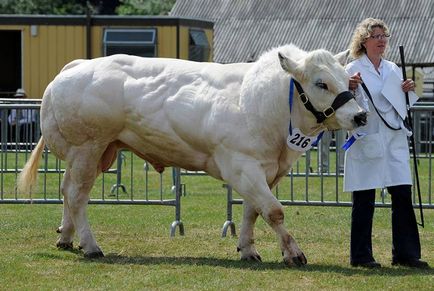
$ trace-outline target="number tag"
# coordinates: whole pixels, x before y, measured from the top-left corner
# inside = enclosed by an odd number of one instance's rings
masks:
[[[298,151],[305,152],[312,148],[312,144],[316,141],[317,137],[318,136],[307,136],[302,133],[298,128],[294,128],[292,131],[292,135],[289,135],[287,139],[287,144],[289,148]]]

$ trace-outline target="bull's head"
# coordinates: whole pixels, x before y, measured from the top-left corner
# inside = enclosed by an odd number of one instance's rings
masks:
[[[334,56],[324,50],[317,50],[307,54],[305,58],[300,60],[294,60],[286,56],[279,52],[279,57],[282,68],[290,74],[301,86],[307,98],[301,100],[304,103],[309,101],[314,109],[313,114],[316,118],[318,123],[322,123],[330,130],[338,129],[342,128],[350,130],[366,124],[366,113],[357,103],[348,90],[349,82],[349,76],[343,67],[346,63],[348,57],[349,51],[342,52]]]

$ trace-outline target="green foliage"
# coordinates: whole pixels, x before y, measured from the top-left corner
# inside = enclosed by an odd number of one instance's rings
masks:
[[[87,6],[92,14],[112,14],[115,12],[120,15],[167,15],[177,0],[118,0],[102,1],[94,0],[90,1],[82,0],[0,0],[0,14],[42,14],[65,15],[81,15],[86,14]]]
[[[2,0],[0,3],[0,14],[51,14],[59,15],[71,14],[69,15],[86,14],[86,0],[20,0]]]
[[[175,4],[176,0],[120,0],[121,4],[116,10],[118,15],[167,15],[170,11],[174,4]]]

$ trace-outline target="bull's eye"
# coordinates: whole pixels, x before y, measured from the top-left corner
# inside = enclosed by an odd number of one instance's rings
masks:
[[[327,84],[322,82],[323,81],[317,81],[315,85],[320,88],[326,90],[328,90],[328,88]]]

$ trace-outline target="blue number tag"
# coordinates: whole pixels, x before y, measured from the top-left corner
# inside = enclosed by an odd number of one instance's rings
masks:
[[[299,128],[293,128],[292,130],[292,134],[288,136],[287,140],[287,144],[289,148],[296,151],[305,152],[312,148],[313,144],[316,140],[318,136],[307,136],[302,133]]]

